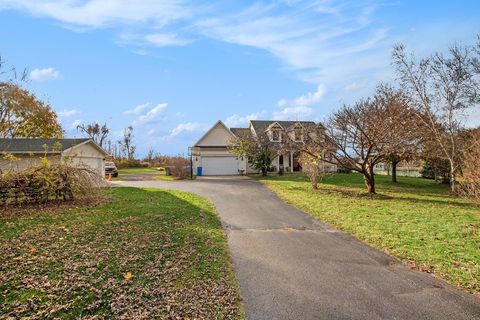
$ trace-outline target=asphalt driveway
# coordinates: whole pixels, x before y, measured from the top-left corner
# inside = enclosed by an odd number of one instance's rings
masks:
[[[480,299],[456,288],[428,274],[412,270],[404,266],[397,260],[364,244],[352,237],[315,220],[306,214],[284,203],[273,192],[257,181],[243,177],[216,177],[187,181],[122,181],[115,184],[132,186],[175,189],[193,192],[210,199],[215,205],[228,236],[228,241],[246,312],[249,319],[480,319]]]

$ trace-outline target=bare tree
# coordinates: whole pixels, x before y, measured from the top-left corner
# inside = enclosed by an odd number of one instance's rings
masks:
[[[363,174],[365,184],[369,193],[375,193],[374,166],[384,158],[383,149],[388,137],[389,128],[383,120],[385,116],[385,105],[375,103],[370,99],[364,99],[351,106],[344,106],[333,114],[325,126],[321,124],[304,128],[305,132],[302,141],[296,142],[290,141],[296,149],[321,161],[339,166]]]
[[[149,162],[149,163],[153,162],[154,159],[156,154],[155,150],[152,148],[150,148],[147,153],[146,158],[145,156],[144,161]]]
[[[456,177],[460,167],[460,162],[465,146],[458,138],[460,133],[463,129],[466,111],[479,102],[478,80],[475,70],[476,66],[472,47],[452,46],[445,55],[438,52],[429,57],[417,61],[413,56],[407,54],[404,45],[396,45],[393,51],[393,62],[402,85],[409,95],[419,115],[418,119],[428,131],[430,136],[435,143],[436,148],[431,148],[439,151],[439,156],[449,161],[450,167],[450,183],[452,191],[455,191]]]
[[[93,139],[99,146],[103,148],[110,130],[108,128],[106,122],[105,124],[101,126],[98,122],[93,122],[95,123],[87,124],[81,124],[77,126],[77,129],[91,139]]]
[[[381,120],[389,129],[386,134],[386,140],[379,145],[381,153],[385,156],[383,161],[388,161],[391,167],[391,173],[392,182],[397,182],[397,166],[401,161],[414,159],[419,155],[420,143],[422,136],[417,116],[417,111],[411,107],[409,99],[403,92],[388,85],[382,84],[377,87],[376,93],[374,99],[374,103],[380,105],[382,110],[384,110],[384,115]]]
[[[133,135],[133,128],[134,127],[130,126],[124,129],[124,134],[121,140],[118,142],[121,147],[123,152],[125,153],[128,160],[134,160],[134,156],[136,148],[133,141],[134,136]]]

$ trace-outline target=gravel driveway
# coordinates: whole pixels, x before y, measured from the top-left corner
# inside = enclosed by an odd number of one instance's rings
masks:
[[[244,177],[206,177],[191,181],[132,181],[116,182],[116,185],[175,189],[193,192],[210,199],[215,205],[228,236],[228,241],[246,312],[249,319],[480,319],[480,299],[456,288],[428,274],[415,271],[403,266],[399,261],[366,245],[352,237],[315,220],[306,214],[286,204],[260,182]]]

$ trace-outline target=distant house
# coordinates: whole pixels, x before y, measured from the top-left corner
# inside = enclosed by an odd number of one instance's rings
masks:
[[[304,127],[316,124],[311,121],[298,121],[250,120],[248,128],[229,128],[221,121],[219,121],[207,131],[193,147],[193,162],[194,172],[199,172],[201,167],[202,175],[236,175],[246,173],[255,173],[257,171],[250,167],[246,158],[238,158],[233,154],[228,149],[233,139],[238,137],[266,135],[269,140],[274,143],[281,143],[287,133],[293,139],[297,141],[301,141]],[[299,154],[298,150],[292,150],[279,153],[272,163],[274,171],[278,171],[282,169],[287,172],[296,172],[301,171],[301,166],[299,162]],[[325,170],[333,172],[337,170],[336,165],[325,164]]]
[[[109,154],[99,146],[91,139],[54,139],[32,138],[17,138],[13,139],[0,139],[0,170],[22,170],[30,167],[38,163],[42,157],[46,157],[53,162],[68,161],[69,164],[76,167],[85,167],[95,171],[104,176],[104,167],[105,157]],[[7,154],[10,154],[21,160],[12,162],[5,159]]]

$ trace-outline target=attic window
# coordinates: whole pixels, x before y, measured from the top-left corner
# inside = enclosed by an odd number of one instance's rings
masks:
[[[294,130],[294,140],[298,142],[303,141],[303,131],[301,127],[296,127]]]
[[[271,141],[276,142],[280,142],[281,138],[280,131],[279,129],[272,129],[271,132]]]

